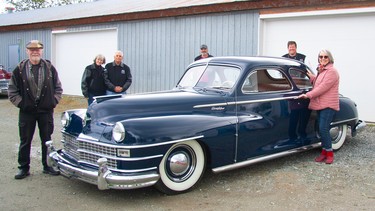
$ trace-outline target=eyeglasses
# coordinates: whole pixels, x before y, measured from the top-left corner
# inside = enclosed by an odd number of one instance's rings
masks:
[[[325,58],[323,59],[328,59],[330,57],[326,56],[319,56],[320,59]]]

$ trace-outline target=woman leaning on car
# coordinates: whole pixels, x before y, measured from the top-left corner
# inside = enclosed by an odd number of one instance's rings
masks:
[[[334,60],[332,55],[330,51],[326,50],[321,50],[318,55],[318,60],[319,64],[317,69],[318,73],[315,77],[314,73],[308,72],[308,74],[313,85],[313,89],[305,94],[301,94],[298,98],[310,98],[309,109],[317,111],[318,116],[319,130],[319,134],[321,138],[322,146],[322,150],[321,155],[314,159],[317,162],[324,162],[324,160],[327,165],[333,163],[334,157],[332,146],[332,139],[329,132],[330,128],[330,124],[332,121],[336,112],[339,111],[339,76],[338,72],[334,66]]]

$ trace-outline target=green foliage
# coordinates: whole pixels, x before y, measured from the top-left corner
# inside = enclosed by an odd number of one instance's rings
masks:
[[[7,2],[15,7],[15,11],[24,11],[37,9],[44,8],[60,6],[65,5],[80,3],[86,2],[90,2],[93,0],[9,0],[5,2]]]

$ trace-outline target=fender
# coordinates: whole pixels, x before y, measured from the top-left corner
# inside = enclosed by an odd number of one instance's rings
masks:
[[[332,123],[330,124],[333,126],[344,124],[346,124],[354,128],[358,121],[358,116],[357,105],[351,100],[349,98],[340,96],[340,109],[336,114]]]

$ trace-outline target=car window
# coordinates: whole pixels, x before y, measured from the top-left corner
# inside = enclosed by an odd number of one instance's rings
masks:
[[[291,90],[291,85],[284,74],[280,71],[276,69],[271,68],[267,69],[254,70],[247,76],[242,88],[242,92],[245,93],[272,92],[276,92],[281,91]]]
[[[201,77],[206,67],[207,66],[195,66],[197,67],[193,67],[186,71],[182,78],[181,79],[178,85],[178,86],[185,87],[194,87],[197,83]]]
[[[299,89],[308,89],[312,88],[312,85],[307,74],[303,71],[299,69],[291,68],[289,71],[289,73],[292,79],[296,85]]]
[[[194,67],[188,70],[180,81],[179,85],[183,87],[189,86],[190,87],[195,87],[193,86],[204,88],[204,87],[228,89],[232,88],[237,80],[240,73],[240,69],[235,67],[222,66],[216,65],[209,65],[207,66],[200,66]]]

